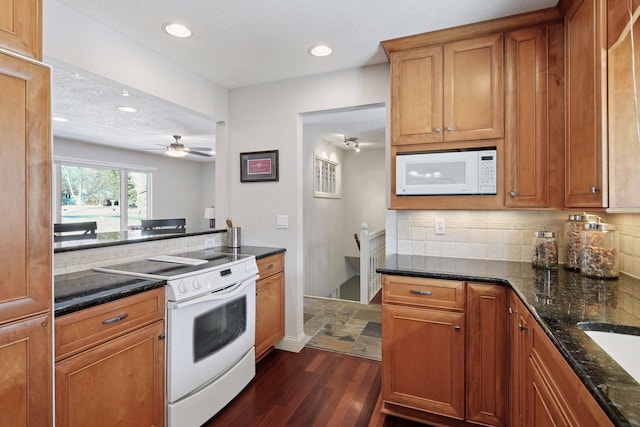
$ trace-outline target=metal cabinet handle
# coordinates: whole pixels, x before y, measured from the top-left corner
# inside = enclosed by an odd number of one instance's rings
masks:
[[[432,291],[429,291],[413,290],[414,289],[410,290],[410,293],[420,295],[425,295],[427,296],[432,295]]]
[[[599,192],[597,191],[599,191],[597,187],[590,187],[590,193],[595,194]]]
[[[453,127],[449,126],[447,127],[447,131],[453,131]]]
[[[455,331],[457,332],[461,331],[461,326],[457,325],[455,325],[454,328]]]
[[[518,327],[520,331],[527,330],[528,328],[519,323],[518,326]]]
[[[273,264],[268,265],[264,266],[264,268],[265,270],[273,268]]]
[[[513,191],[512,190],[509,194],[510,197],[515,197],[517,196],[517,192]]]
[[[124,313],[120,315],[113,318],[107,319],[102,321],[102,323],[106,325],[108,324],[112,324],[125,319],[128,317],[128,313]]]
[[[508,313],[511,314],[515,313],[514,312],[513,308],[511,307],[508,308]]]
[[[436,127],[435,130],[436,133],[440,133],[441,132],[441,128],[440,127]]]

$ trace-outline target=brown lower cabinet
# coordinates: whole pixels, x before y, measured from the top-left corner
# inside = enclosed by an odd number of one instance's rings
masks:
[[[55,412],[56,426],[61,427],[107,426],[160,427],[164,425],[164,309],[164,294],[162,289],[157,289],[56,318],[56,339],[69,344],[56,347],[55,382]]]
[[[32,317],[28,319],[6,324],[0,326],[0,411],[3,420],[0,424],[7,422],[12,426],[46,426],[51,425],[51,369],[46,367],[51,367],[51,318],[48,313]]]
[[[256,360],[260,360],[273,349],[274,344],[284,337],[284,255],[281,253],[256,260],[260,276],[256,284],[256,315],[255,348]]]
[[[384,413],[436,425],[463,426],[473,423],[497,426],[507,426],[508,404],[508,334],[507,323],[508,287],[496,285],[432,279],[385,275],[383,279],[382,396]]]
[[[573,427],[592,426],[605,427],[613,424],[544,332],[542,328],[531,316],[529,311],[514,293],[512,292],[510,306],[511,320],[510,324],[511,342],[511,394],[513,398],[511,404],[510,425],[539,427],[554,426]]]
[[[605,427],[613,424],[514,291],[507,286],[490,284],[401,276],[383,275],[382,312],[382,412],[388,414],[429,424],[455,427],[476,425],[522,427],[543,427],[552,426],[575,427],[594,426]]]

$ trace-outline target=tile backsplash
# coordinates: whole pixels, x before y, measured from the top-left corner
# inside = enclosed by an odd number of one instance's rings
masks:
[[[556,232],[560,262],[565,263],[565,253],[564,224],[569,214],[582,213],[581,211],[397,211],[397,246],[399,254],[412,254],[432,256],[525,261],[531,261],[533,236],[535,231],[547,230]],[[620,270],[640,278],[640,214],[609,214],[599,212],[603,222],[615,223],[620,235]],[[445,224],[445,235],[435,235],[435,219],[443,219]]]

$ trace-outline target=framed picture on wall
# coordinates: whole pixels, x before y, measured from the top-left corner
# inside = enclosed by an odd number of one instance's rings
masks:
[[[314,154],[314,197],[319,198],[340,198],[340,163],[329,160]]]
[[[272,150],[270,151],[264,151],[240,153],[240,178],[241,182],[252,182],[275,181],[279,181],[278,168],[278,160],[279,150]]]

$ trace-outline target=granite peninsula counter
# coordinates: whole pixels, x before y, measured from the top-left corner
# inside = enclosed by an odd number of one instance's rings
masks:
[[[616,426],[640,426],[640,385],[578,327],[578,322],[590,322],[607,325],[610,330],[640,331],[640,279],[623,274],[616,280],[593,279],[582,276],[577,272],[564,270],[561,265],[557,271],[533,269],[530,263],[520,262],[431,257],[414,255],[392,255],[387,258],[385,265],[376,269],[381,274],[502,284],[511,287],[528,307],[533,316]]]

